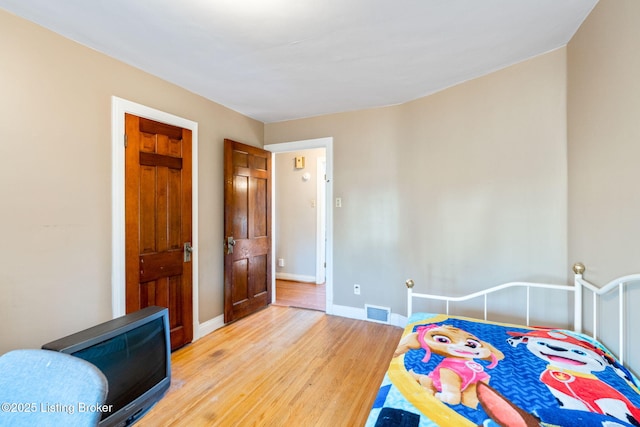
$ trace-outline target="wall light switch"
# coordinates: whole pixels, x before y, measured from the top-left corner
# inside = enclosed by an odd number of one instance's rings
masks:
[[[305,160],[304,156],[296,156],[295,159],[295,168],[298,169],[303,169],[305,166]]]

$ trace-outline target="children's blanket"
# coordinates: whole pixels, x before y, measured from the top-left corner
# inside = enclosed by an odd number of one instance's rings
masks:
[[[536,328],[451,316],[416,313],[411,317],[382,383],[367,422],[366,427],[487,426],[563,426],[567,427],[606,426],[640,426],[640,393],[637,380],[605,347],[585,336],[567,330]]]

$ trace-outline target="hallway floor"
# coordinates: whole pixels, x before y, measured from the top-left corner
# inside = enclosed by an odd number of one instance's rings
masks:
[[[325,290],[326,288],[325,284],[318,285],[314,283],[300,282],[276,279],[276,300],[273,305],[288,306],[322,311],[326,310]]]

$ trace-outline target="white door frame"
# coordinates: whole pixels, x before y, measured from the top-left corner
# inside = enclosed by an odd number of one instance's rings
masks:
[[[333,314],[333,209],[331,209],[333,197],[333,137],[326,137],[321,138],[264,145],[265,150],[272,152],[272,164],[275,164],[275,154],[280,153],[321,148],[325,148],[326,164],[326,173],[327,177],[325,190],[326,222],[326,283],[326,306],[325,310],[327,314]],[[275,224],[276,209],[275,208],[277,195],[275,191],[275,180],[273,180],[272,187],[272,224]],[[272,300],[275,300],[275,293],[276,289],[275,280],[275,273],[272,276]],[[275,259],[272,255],[272,271],[276,271]],[[275,239],[272,239],[272,254],[275,254]],[[272,237],[276,234],[272,231]]]
[[[181,117],[113,96],[112,101],[112,268],[111,278],[112,286],[112,314],[114,318],[124,315],[126,311],[125,266],[125,131],[125,113],[130,113],[137,116],[192,130],[192,195],[198,195],[198,123]],[[193,341],[199,338],[198,287],[198,197],[192,197],[192,245],[194,250],[192,254],[193,334]]]
[[[317,196],[316,235],[316,284],[323,284],[326,280],[325,269],[326,271],[326,209],[327,205],[326,194],[326,157],[317,158],[317,188],[316,192]]]

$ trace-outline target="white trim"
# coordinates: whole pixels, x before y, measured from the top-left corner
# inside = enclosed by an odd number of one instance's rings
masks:
[[[321,284],[325,283],[326,247],[326,196],[326,175],[325,171],[326,167],[326,157],[321,157],[317,159],[317,165],[316,214],[316,273],[315,284]]]
[[[366,320],[366,314],[364,308],[358,308],[349,306],[335,305],[331,308],[333,308],[333,314],[337,316],[355,319],[360,320]]]
[[[199,275],[198,252],[198,123],[158,110],[117,97],[112,96],[112,261],[112,314],[114,318],[124,315],[126,311],[125,288],[125,158],[124,145],[125,123],[125,113],[130,113],[138,116],[192,130],[192,196],[192,245],[194,249],[192,256],[192,262],[193,276],[192,280],[193,308],[193,341],[197,340],[200,336],[198,301],[198,279]]]
[[[268,151],[272,152],[273,164],[275,164],[275,154],[279,153],[303,150],[308,149],[325,148],[327,181],[326,183],[325,206],[330,207],[333,196],[333,137],[326,137],[321,138],[265,145],[263,148]],[[333,209],[326,209],[326,306],[325,310],[327,314],[334,314],[333,309]],[[275,193],[275,178],[272,184],[272,218],[275,218],[275,199],[277,196]],[[272,276],[272,300],[275,301],[275,275]],[[275,257],[272,257],[272,271],[276,271],[275,262]],[[272,239],[272,253],[275,254],[275,239]]]
[[[313,276],[293,274],[281,272],[277,272],[279,273],[276,273],[276,279],[293,281],[300,282],[306,282],[315,284],[316,278]]]
[[[219,316],[204,322],[199,325],[199,337],[203,337],[208,334],[224,326],[224,315],[219,315]]]
[[[389,323],[375,321],[371,319],[366,319],[366,309],[353,307],[349,306],[335,305],[333,307],[333,314],[337,316],[360,320],[367,321],[375,323],[384,323],[403,328],[407,325],[408,318],[399,314],[391,312],[389,316]]]

